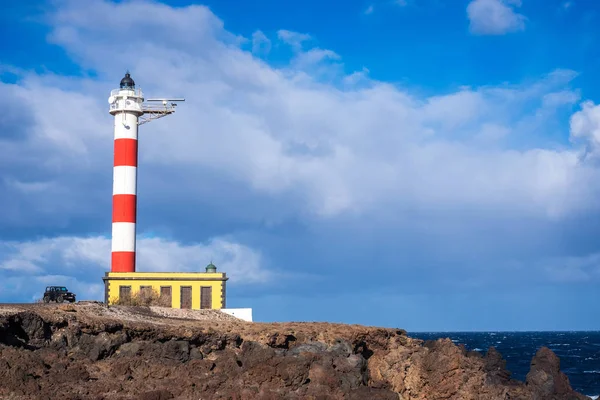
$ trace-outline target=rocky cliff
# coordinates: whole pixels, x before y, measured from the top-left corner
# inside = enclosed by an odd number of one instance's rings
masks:
[[[11,399],[289,399],[462,399],[529,399],[538,400],[589,399],[572,390],[566,376],[560,371],[558,358],[547,348],[540,349],[532,361],[526,382],[512,381],[500,354],[491,347],[484,356],[456,346],[449,340],[425,342],[411,338],[402,330],[324,323],[291,323],[271,324],[243,322],[216,311],[176,314],[153,308],[108,307],[91,303],[74,305],[40,305],[0,307],[0,398]]]

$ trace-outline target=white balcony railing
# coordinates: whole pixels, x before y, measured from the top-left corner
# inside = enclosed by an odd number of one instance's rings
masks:
[[[134,97],[143,98],[143,93],[140,87],[136,89],[115,89],[111,90],[111,96],[118,96],[122,94],[126,94],[127,96]],[[122,92],[126,92],[127,93],[122,93]]]

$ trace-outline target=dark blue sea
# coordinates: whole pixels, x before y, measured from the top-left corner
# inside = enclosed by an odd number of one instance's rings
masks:
[[[561,369],[568,377],[573,388],[577,391],[595,399],[600,393],[600,332],[461,332],[431,332],[425,333],[420,332],[416,333],[409,333],[410,337],[427,340],[434,340],[440,338],[450,338],[455,344],[464,344],[468,350],[478,351],[485,355],[488,348],[494,346],[502,355],[507,362],[507,369],[512,372],[512,377],[519,380],[524,381],[526,375],[529,371],[531,359],[540,347],[545,346],[554,351],[560,359]]]

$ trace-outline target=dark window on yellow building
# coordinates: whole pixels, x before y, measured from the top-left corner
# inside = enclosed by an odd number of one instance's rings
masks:
[[[191,309],[192,307],[192,287],[190,286],[182,286],[181,289],[181,299],[180,308],[185,309]]]
[[[127,299],[131,297],[131,286],[119,286],[119,298],[122,299]]]
[[[165,305],[170,307],[172,303],[172,287],[170,286],[161,286],[160,289],[160,300],[162,305]]]
[[[211,309],[212,307],[212,287],[201,287],[201,297],[200,301],[201,309]]]
[[[144,297],[150,297],[152,294],[152,286],[141,286],[140,289],[140,294]]]

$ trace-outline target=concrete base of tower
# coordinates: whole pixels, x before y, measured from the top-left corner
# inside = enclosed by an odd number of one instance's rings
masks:
[[[103,278],[105,286],[105,303],[111,305],[121,304],[126,305],[160,305],[173,308],[192,309],[226,309],[226,282],[229,278],[223,272],[188,272],[184,273],[174,272],[107,272]]]

